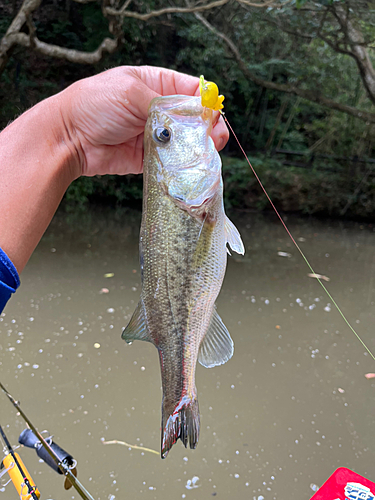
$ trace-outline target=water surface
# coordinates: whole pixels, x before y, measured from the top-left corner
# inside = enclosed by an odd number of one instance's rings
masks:
[[[138,255],[139,213],[126,212],[69,217],[60,215],[55,218],[22,275],[22,285],[0,317],[0,378],[39,430],[49,429],[57,443],[78,459],[79,477],[95,499],[211,499],[309,499],[313,494],[312,485],[321,485],[338,466],[346,466],[374,481],[375,446],[374,379],[367,380],[364,374],[375,371],[375,364],[335,310],[315,279],[308,277],[309,270],[275,216],[233,215],[246,247],[245,257],[235,256],[229,259],[227,274],[216,306],[235,342],[235,355],[226,365],[207,370],[198,365],[196,378],[201,416],[201,437],[197,450],[186,450],[179,440],[164,461],[157,455],[118,445],[104,445],[102,440],[119,440],[160,451],[161,387],[157,350],[149,343],[136,342],[129,347],[119,338],[138,301],[140,290]],[[372,225],[290,218],[286,222],[317,273],[327,276],[326,286],[370,349],[375,352],[374,323],[375,301],[375,233]],[[63,491],[63,478],[43,464],[32,450],[24,449],[19,452],[45,499],[80,498],[73,490]],[[25,425],[5,396],[0,396],[0,422],[13,444]],[[0,497],[18,498],[11,484]]]

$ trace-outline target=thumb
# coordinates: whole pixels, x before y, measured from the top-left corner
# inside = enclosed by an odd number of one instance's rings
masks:
[[[143,122],[147,121],[148,113],[148,109],[151,102],[154,98],[160,97],[161,94],[155,91],[150,88],[139,78],[135,78],[127,92],[129,97],[126,100],[126,108],[137,118]]]
[[[128,95],[132,99],[128,99],[129,104],[134,105],[133,112],[143,119],[147,119],[148,109],[151,100],[156,97],[180,94],[183,95],[199,95],[199,78],[164,68],[160,68],[148,66],[140,66],[138,67],[126,67],[127,74],[133,76],[132,95]]]

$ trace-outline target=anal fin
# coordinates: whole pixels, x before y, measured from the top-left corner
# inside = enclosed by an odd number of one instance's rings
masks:
[[[232,356],[234,351],[234,344],[227,329],[217,312],[214,310],[208,330],[200,345],[198,356],[199,363],[205,367],[209,368],[226,363]]]

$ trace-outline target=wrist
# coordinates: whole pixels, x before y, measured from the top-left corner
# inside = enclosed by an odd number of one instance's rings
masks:
[[[42,143],[38,148],[44,159],[44,163],[48,163],[56,176],[67,186],[76,179],[81,175],[80,156],[80,150],[78,146],[78,142],[72,133],[73,129],[65,119],[66,114],[64,109],[67,105],[64,93],[63,91],[39,103],[29,111],[34,113],[29,118],[31,122],[40,120],[40,129],[38,136]]]
[[[70,177],[69,184],[82,175],[83,167],[85,160],[85,155],[75,126],[71,118],[75,116],[70,88],[77,84],[74,84],[65,90],[47,100],[52,116],[58,115],[58,119],[55,123],[55,127],[53,131],[53,135],[56,148],[60,150],[64,159],[64,165],[63,167],[66,171],[66,175]]]

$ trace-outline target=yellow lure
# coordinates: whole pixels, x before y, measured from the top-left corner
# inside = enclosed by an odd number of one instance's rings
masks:
[[[202,106],[212,109],[216,111],[220,110],[224,107],[222,103],[224,99],[224,96],[219,94],[218,86],[213,82],[205,82],[203,75],[201,75],[200,78],[199,87],[201,96],[201,100]]]

